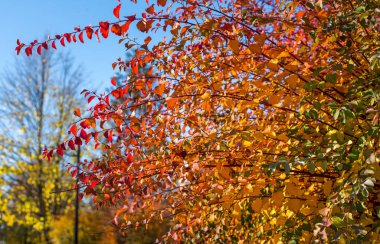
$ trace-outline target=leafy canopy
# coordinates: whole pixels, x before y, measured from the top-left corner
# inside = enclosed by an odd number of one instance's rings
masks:
[[[113,91],[106,94],[83,91],[89,103],[90,116],[86,117],[76,112],[80,120],[70,127],[71,138],[59,147],[46,152],[46,156],[93,141],[102,153],[101,157],[88,162],[86,171],[80,172],[82,184],[86,185],[85,194],[94,196],[94,201],[101,205],[116,205],[121,207],[114,220],[120,227],[126,229],[137,225],[148,224],[153,217],[173,218],[178,222],[164,238],[173,241],[200,239],[222,243],[241,240],[307,241],[314,240],[379,240],[379,149],[379,12],[377,0],[329,1],[248,0],[226,1],[194,0],[159,0],[148,6],[141,16],[121,16],[121,2],[114,10],[116,21],[80,28],[44,41],[26,45],[18,41],[17,52],[24,50],[28,56],[36,49],[38,53],[50,46],[56,49],[56,43],[84,42],[85,38],[107,38],[110,33],[121,37],[120,41],[127,49],[136,48],[134,57],[125,62],[120,59],[111,65],[117,70],[132,69],[131,74],[119,85],[112,79]],[[131,24],[147,36],[140,44],[127,35]],[[165,32],[169,35],[161,40],[154,40],[156,32]],[[147,72],[140,72],[141,67],[151,67]]]

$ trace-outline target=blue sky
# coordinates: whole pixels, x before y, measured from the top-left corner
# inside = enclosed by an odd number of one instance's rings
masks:
[[[14,65],[15,55],[16,41],[18,37],[23,42],[27,43],[35,39],[40,40],[47,34],[53,35],[72,31],[74,27],[79,26],[83,27],[89,24],[96,25],[100,21],[114,21],[116,20],[112,13],[113,8],[119,3],[115,0],[67,0],[63,1],[53,0],[0,0],[0,21],[1,25],[0,46],[0,73],[9,65]],[[89,82],[88,87],[82,88],[94,89],[98,87],[104,88],[110,85],[109,81],[114,73],[111,66],[112,62],[116,61],[118,57],[124,57],[124,46],[118,44],[119,38],[110,34],[109,39],[101,39],[100,44],[95,40],[85,40],[85,44],[70,44],[65,47],[56,46],[63,51],[68,51],[73,55],[77,62],[85,67],[86,81]],[[130,15],[136,13],[140,13],[142,9],[148,6],[143,0],[137,6],[129,1],[123,1],[123,6],[121,10],[121,16]],[[142,35],[133,28],[130,28],[130,37],[134,36],[138,37]]]

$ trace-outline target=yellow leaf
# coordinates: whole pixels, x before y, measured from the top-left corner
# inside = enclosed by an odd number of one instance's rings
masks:
[[[270,223],[270,225],[276,225],[277,221],[277,219],[275,218],[271,218]]]
[[[209,92],[205,92],[201,97],[202,100],[207,100],[211,97],[211,93]]]
[[[284,57],[290,57],[290,56],[289,52],[285,51],[282,52],[278,55],[280,56],[277,56],[278,59]]]
[[[244,189],[244,193],[248,194],[249,193],[253,191],[253,187],[252,184],[247,184]]]
[[[250,141],[244,140],[243,142],[243,146],[246,147],[250,147],[253,143]]]

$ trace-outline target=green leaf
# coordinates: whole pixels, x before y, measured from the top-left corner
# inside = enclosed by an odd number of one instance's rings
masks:
[[[322,165],[321,166],[324,171],[326,171],[327,167],[327,161],[323,160],[325,161],[322,161]]]
[[[331,83],[334,84],[335,84],[337,79],[337,75],[335,74],[327,74],[326,76],[326,80]]]
[[[317,119],[318,118],[318,114],[317,110],[313,109],[312,108],[309,112],[309,117],[312,119]]]
[[[341,228],[345,226],[344,221],[343,219],[337,216],[333,216],[331,219],[332,222],[334,226],[338,227],[336,228]]]
[[[312,175],[315,171],[315,164],[314,163],[309,161],[308,165],[309,171]]]

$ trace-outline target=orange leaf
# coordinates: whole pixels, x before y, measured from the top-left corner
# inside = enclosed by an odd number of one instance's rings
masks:
[[[157,0],[158,7],[159,6],[160,6],[164,7],[166,4],[166,0]]]
[[[122,35],[122,30],[121,26],[117,23],[115,24],[113,24],[111,28],[111,30],[115,35],[120,36]]]
[[[167,104],[167,108],[169,109],[174,108],[177,104],[179,99],[177,98],[167,98],[166,100]]]
[[[303,16],[305,13],[305,11],[299,11],[298,13],[297,11],[296,17],[299,21]]]
[[[155,92],[157,95],[162,96],[164,92],[165,88],[165,85],[161,84],[159,85],[155,88]]]
[[[296,88],[298,80],[299,80],[298,76],[294,74],[291,75],[287,78],[285,79],[286,83],[288,83],[290,87],[294,89],[295,88]]]
[[[73,124],[70,129],[69,132],[75,136],[77,136],[77,128],[76,124]]]
[[[74,111],[74,115],[78,117],[81,117],[81,112],[79,108],[78,108]]]
[[[269,103],[272,105],[278,104],[280,102],[281,98],[280,96],[276,95],[272,95],[270,96],[269,97]]]
[[[151,6],[146,9],[146,12],[150,14],[153,14],[154,12],[154,4],[151,5]]]
[[[249,47],[249,49],[252,53],[261,54],[262,50],[260,45],[256,44],[253,44],[249,45],[248,49]]]
[[[229,48],[236,54],[240,53],[239,52],[239,48],[240,44],[238,40],[230,40],[229,43]]]

